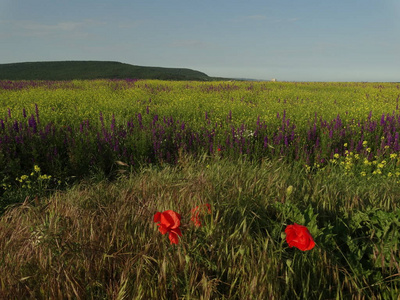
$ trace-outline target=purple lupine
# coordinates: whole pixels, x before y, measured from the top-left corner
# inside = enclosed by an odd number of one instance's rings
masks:
[[[104,118],[102,112],[100,112],[99,115],[99,119],[101,123],[102,128],[104,128],[105,124],[104,126]]]
[[[343,126],[341,119],[339,114],[338,113],[336,120],[335,119],[335,124],[334,129],[337,130]]]
[[[387,145],[390,145],[392,141],[392,136],[389,132],[387,135]]]
[[[333,136],[333,131],[331,128],[329,132],[329,136],[332,140]]]
[[[274,139],[274,143],[277,145],[279,145],[283,137],[282,132],[279,132],[279,135],[276,135]]]
[[[369,131],[371,132],[375,131],[375,130],[377,126],[377,122],[375,121],[370,121],[369,124]]]
[[[382,114],[380,122],[380,125],[383,126],[386,124],[385,120],[385,116],[386,115]]]
[[[134,128],[133,119],[131,119],[127,121],[127,128],[130,128],[128,129]]]
[[[397,131],[395,134],[394,143],[394,147],[393,147],[395,152],[398,152],[400,150],[399,147],[399,134]]]
[[[39,111],[38,106],[35,102],[35,111],[36,115],[37,123],[40,123],[39,115]]]
[[[15,132],[19,132],[19,124],[17,120],[15,120],[13,124],[13,128]]]
[[[361,138],[357,145],[356,150],[358,152],[360,152],[363,148],[363,137],[361,137]]]
[[[158,115],[154,115],[152,125],[153,123],[153,127],[155,125],[158,120]]]

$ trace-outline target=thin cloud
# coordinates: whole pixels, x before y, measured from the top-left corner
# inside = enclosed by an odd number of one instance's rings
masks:
[[[300,18],[289,18],[285,19],[271,19],[270,22],[273,23],[292,23],[296,22],[300,20]]]
[[[96,26],[105,25],[106,23],[88,19],[78,22],[74,22],[70,21],[51,24],[40,23],[38,22],[26,20],[18,21],[6,21],[7,25],[10,27],[10,31],[19,36],[30,37],[34,37],[49,36],[61,34],[71,34],[76,37],[86,37],[87,35],[85,29],[89,27]]]
[[[296,22],[300,20],[301,19],[296,17],[292,18],[282,19],[272,18],[262,14],[258,14],[254,15],[251,15],[240,17],[233,20],[237,22],[252,21],[266,21],[270,23],[292,23]]]
[[[72,31],[76,30],[81,27],[82,27],[83,23],[81,22],[60,22],[56,24],[43,24],[35,22],[26,21],[18,24],[17,26],[22,29],[27,31],[41,33],[48,33],[58,31]]]

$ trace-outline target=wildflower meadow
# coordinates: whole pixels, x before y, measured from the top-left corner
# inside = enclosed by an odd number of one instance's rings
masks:
[[[200,82],[125,79],[121,80],[25,81],[0,81],[0,276],[0,298],[11,299],[335,299],[396,299],[400,293],[400,211],[398,204],[400,197],[400,83],[241,82],[237,81]]]

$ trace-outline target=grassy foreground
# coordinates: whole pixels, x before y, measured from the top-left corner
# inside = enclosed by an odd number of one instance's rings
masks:
[[[396,179],[386,178],[372,183],[364,177],[346,177],[340,164],[329,164],[324,168],[309,171],[302,165],[276,159],[255,163],[242,158],[234,161],[217,156],[204,156],[194,159],[188,156],[180,156],[177,165],[147,166],[134,173],[129,173],[129,167],[120,166],[122,176],[115,182],[83,183],[65,192],[59,192],[48,198],[28,199],[24,203],[9,209],[0,220],[0,298],[9,299],[360,299],[395,299],[400,293],[399,212],[398,205],[400,189]],[[155,211],[175,210],[182,215],[182,235],[178,245],[171,245],[166,235],[161,235],[153,221]],[[284,231],[285,227],[295,222],[307,226],[316,242],[316,248],[305,252],[287,246]],[[190,212],[193,207],[207,203],[211,204],[212,214],[203,216],[203,226],[197,229],[190,221]]]

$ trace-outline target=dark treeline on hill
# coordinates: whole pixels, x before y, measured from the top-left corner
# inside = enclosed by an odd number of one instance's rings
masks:
[[[60,80],[111,79],[123,79],[127,78],[144,79],[177,80],[185,80],[208,81],[215,79],[210,77],[204,73],[194,70],[182,68],[146,67],[127,64],[118,62],[106,61],[50,61],[48,62],[24,62],[18,63],[0,64],[0,80]]]

